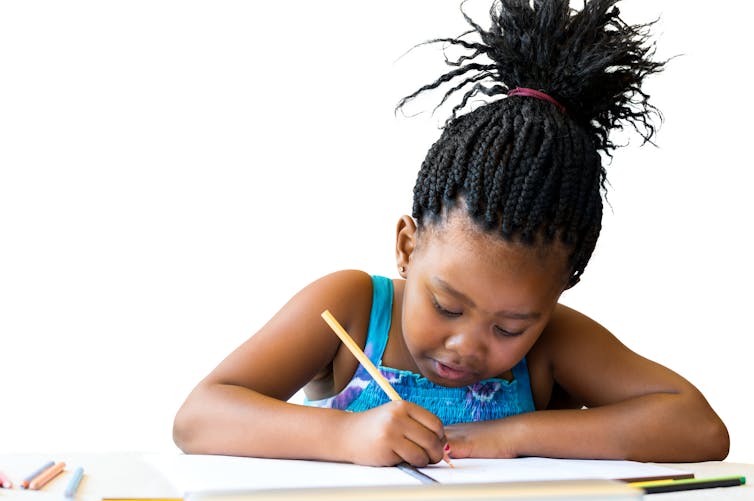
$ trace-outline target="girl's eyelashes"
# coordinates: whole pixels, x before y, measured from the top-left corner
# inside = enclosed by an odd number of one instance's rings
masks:
[[[440,304],[435,296],[431,296],[431,298],[434,308],[442,315],[446,317],[455,318],[461,316],[463,312],[458,312],[450,310],[444,307]],[[520,335],[524,333],[526,329],[518,331],[510,331],[503,328],[499,326],[494,326],[493,328],[496,333],[502,336],[509,337],[515,337]]]
[[[432,295],[432,302],[434,307],[438,312],[444,316],[451,317],[457,317],[461,315],[461,312],[457,312],[449,310],[440,305],[436,298]]]
[[[498,326],[494,326],[494,330],[497,334],[508,337],[515,337],[521,335],[525,331],[520,331],[512,332],[502,328]]]

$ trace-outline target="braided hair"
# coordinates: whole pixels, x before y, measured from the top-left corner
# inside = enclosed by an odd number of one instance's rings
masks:
[[[441,221],[445,211],[462,203],[471,219],[485,232],[497,232],[507,241],[551,244],[556,238],[569,248],[570,286],[578,282],[595,247],[601,229],[602,199],[606,177],[600,152],[609,156],[616,146],[608,136],[609,131],[629,123],[649,143],[655,131],[651,115],[663,118],[640,87],[645,76],[661,71],[665,63],[652,60],[654,44],[649,44],[649,28],[653,23],[629,26],[619,16],[614,0],[587,0],[580,12],[570,8],[568,0],[498,0],[491,7],[491,28],[485,31],[460,9],[472,29],[455,38],[443,38],[424,42],[450,44],[465,52],[456,60],[445,59],[454,69],[400,101],[396,110],[421,93],[448,84],[454,86],[446,92],[439,106],[455,92],[466,89],[461,102],[454,107],[439,139],[431,146],[421,167],[414,189],[413,216],[419,227]],[[543,92],[560,104],[521,95],[504,96],[512,89],[521,87]],[[458,114],[471,98],[480,94],[489,96],[488,103],[465,114]],[[481,41],[468,40],[471,34]]]

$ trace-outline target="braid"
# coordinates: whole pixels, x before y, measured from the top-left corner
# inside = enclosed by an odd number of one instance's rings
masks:
[[[652,61],[653,45],[647,45],[649,24],[629,26],[620,19],[615,0],[587,0],[581,11],[570,10],[569,0],[500,0],[491,7],[491,28],[486,31],[462,12],[472,29],[457,38],[429,40],[450,44],[471,52],[446,62],[454,69],[399,101],[398,109],[421,93],[448,84],[452,86],[443,96],[438,108],[453,94],[467,88],[460,103],[454,107],[437,142],[430,149],[420,169],[414,189],[413,215],[419,225],[440,222],[444,211],[463,202],[471,219],[484,231],[497,232],[503,239],[528,244],[553,242],[556,238],[570,249],[570,285],[577,283],[591,256],[601,230],[602,200],[606,177],[599,152],[611,155],[615,147],[609,138],[609,130],[629,124],[648,142],[655,132],[650,115],[662,116],[648,101],[649,96],[640,89],[645,76],[661,71],[665,63]],[[551,102],[526,96],[502,96],[515,87],[526,87],[544,92],[566,108],[565,114]],[[491,98],[490,102],[465,114],[459,113],[471,98],[481,93]],[[478,43],[465,38],[473,33],[481,39]]]

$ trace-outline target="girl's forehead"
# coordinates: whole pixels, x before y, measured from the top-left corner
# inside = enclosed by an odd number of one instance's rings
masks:
[[[475,224],[469,216],[455,209],[439,222],[424,227],[418,236],[417,247],[420,258],[429,260],[425,264],[439,270],[459,267],[470,272],[487,275],[501,275],[509,279],[511,275],[521,276],[525,275],[530,276],[540,282],[566,282],[570,271],[568,264],[569,249],[557,240],[549,244],[539,243],[532,245],[506,240],[499,234],[484,231]]]

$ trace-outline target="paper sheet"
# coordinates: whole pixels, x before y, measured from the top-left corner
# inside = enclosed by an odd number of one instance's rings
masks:
[[[384,485],[417,485],[421,483],[395,467],[381,468],[329,462],[236,457],[203,455],[146,455],[144,459],[169,479],[176,489],[182,492],[209,490],[235,490],[292,487],[314,487]]]
[[[418,469],[441,483],[465,483],[554,480],[603,479],[672,478],[692,476],[689,472],[658,465],[631,461],[558,459],[533,457],[508,459],[453,459],[454,468],[450,468],[445,462]]]

